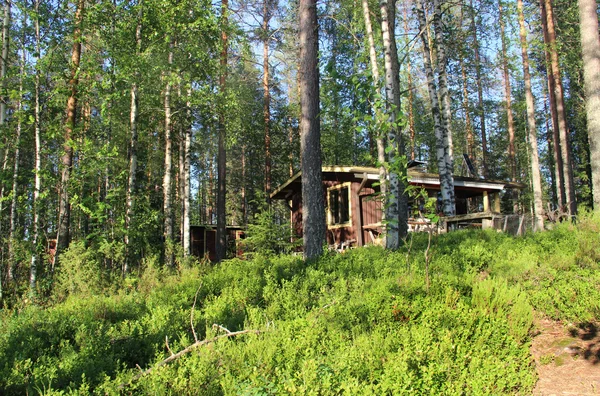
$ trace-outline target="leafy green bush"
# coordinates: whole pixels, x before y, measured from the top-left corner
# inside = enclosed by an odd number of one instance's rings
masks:
[[[98,255],[75,243],[65,263],[60,283],[66,299],[45,310],[34,306],[0,314],[0,391],[4,394],[44,393],[97,394],[341,394],[528,394],[537,380],[528,348],[534,308],[540,313],[559,320],[592,321],[600,318],[600,282],[596,246],[598,219],[583,218],[579,226],[564,224],[551,231],[517,238],[491,232],[459,231],[434,238],[431,248],[430,289],[426,289],[424,252],[428,235],[415,235],[409,256],[406,247],[394,253],[378,247],[356,249],[340,254],[329,253],[308,265],[297,256],[258,255],[250,260],[231,259],[215,266],[194,266],[173,274],[160,268],[152,258],[142,264],[143,274],[123,280],[120,291],[109,295],[101,278],[93,277]],[[136,365],[147,369],[194,342],[194,332],[199,339],[216,336],[215,323],[230,330],[257,329],[262,332],[223,339],[186,355],[127,386],[138,371]]]

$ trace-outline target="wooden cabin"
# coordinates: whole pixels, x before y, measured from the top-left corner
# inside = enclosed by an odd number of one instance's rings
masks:
[[[378,237],[383,232],[382,217],[382,204],[379,194],[379,169],[371,167],[341,166],[324,166],[322,170],[323,192],[326,204],[327,243],[341,249],[352,246],[361,246],[372,243],[378,243]],[[468,177],[454,176],[457,216],[443,218],[443,223],[455,223],[463,226],[468,224],[485,228],[493,227],[493,219],[500,214],[500,192],[506,188],[525,188],[524,184]],[[273,192],[270,198],[287,201],[291,212],[291,222],[296,235],[302,237],[302,217],[301,172],[298,172]],[[439,175],[428,173],[423,169],[423,163],[412,161],[408,169],[408,178],[411,185],[420,186],[425,189],[429,197],[438,197],[440,189]],[[426,225],[423,219],[409,218],[409,231],[418,231]],[[412,207],[418,203],[409,202],[409,213],[414,212]]]
[[[216,225],[194,225],[190,227],[190,233],[191,253],[195,256],[208,259],[211,261],[216,261],[216,244],[217,240],[216,235]],[[240,226],[226,226],[227,236],[227,256],[232,257],[241,256],[242,254],[241,247],[239,241],[245,238],[244,228]]]

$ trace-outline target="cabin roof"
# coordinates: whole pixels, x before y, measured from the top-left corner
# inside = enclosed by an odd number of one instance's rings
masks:
[[[328,165],[322,167],[323,180],[348,181],[357,181],[366,180],[372,183],[379,180],[379,168],[374,167],[352,166]],[[499,191],[508,188],[523,189],[527,186],[522,183],[488,179],[459,176],[454,175],[454,186],[461,188],[470,188],[480,190],[492,190]],[[301,177],[302,173],[300,170],[270,194],[272,199],[288,199],[290,195],[301,190]],[[434,187],[439,186],[439,175],[434,173],[426,173],[412,167],[409,164],[408,175],[409,182],[412,184],[428,186]]]

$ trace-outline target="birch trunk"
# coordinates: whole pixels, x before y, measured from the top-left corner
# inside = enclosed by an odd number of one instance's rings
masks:
[[[17,204],[18,180],[20,153],[20,145],[22,128],[23,94],[23,78],[25,75],[25,49],[23,48],[21,57],[19,83],[19,90],[16,116],[17,120],[16,131],[14,138],[15,142],[14,161],[12,180],[11,201],[11,207],[9,225],[9,238],[8,253],[9,253],[7,281],[14,281],[16,265],[15,260],[15,249],[14,245],[17,221]],[[26,25],[26,19],[23,24]]]
[[[598,35],[599,25],[598,27],[597,5],[595,0],[578,0],[584,72],[585,89],[586,97],[586,113],[587,119],[588,137],[590,145],[590,158],[592,178],[593,198],[593,203],[594,211],[600,212],[600,40]]]
[[[216,254],[217,260],[220,261],[226,258],[226,250],[227,246],[226,233],[226,151],[225,147],[226,135],[226,126],[223,102],[220,111],[219,109],[217,174],[217,211]],[[221,8],[222,12],[222,31],[221,36],[222,46],[220,62],[221,71],[219,83],[221,96],[221,100],[225,100],[227,73],[228,41],[228,37],[226,29],[228,22],[228,0],[222,0]]]
[[[12,1],[5,0],[3,9],[4,9],[3,23],[2,28],[2,59],[0,59],[0,83],[3,88],[5,87],[5,81],[7,72],[10,40],[11,7]],[[6,121],[6,105],[8,101],[7,98],[1,98],[0,103],[0,128],[3,127]],[[5,148],[0,148],[0,158],[5,157]]]
[[[517,0],[518,17],[520,28],[520,36],[523,67],[527,112],[527,116],[528,134],[530,147],[531,165],[531,175],[533,195],[534,225],[534,231],[543,231],[544,227],[543,216],[544,211],[543,207],[542,190],[537,139],[537,130],[535,116],[535,106],[531,86],[531,80],[529,66],[528,52],[527,33],[525,25],[523,10],[523,0]]]
[[[34,297],[36,295],[38,255],[37,252],[37,247],[39,240],[39,207],[41,184],[41,150],[40,107],[40,72],[39,68],[41,49],[41,39],[39,18],[39,10],[40,0],[35,0],[35,66],[34,121],[35,159],[34,172],[35,176],[32,206],[32,246],[32,251],[29,282],[30,296]]]
[[[399,67],[395,36],[395,0],[380,0],[380,6],[382,21],[382,31],[384,51],[386,106],[389,127],[387,139],[392,148],[388,154],[388,163],[393,164],[403,160],[404,148],[402,136],[398,126],[400,106]],[[399,164],[400,174],[395,171],[390,171],[388,176],[389,184],[386,200],[386,248],[395,249],[399,248],[401,240],[406,237],[408,226],[408,205],[405,193],[406,173],[405,164]]]
[[[443,38],[442,15],[441,4],[440,0],[434,0],[434,10],[433,21],[436,38],[435,42],[436,46],[436,52],[438,71],[439,88],[438,93],[440,100],[444,139],[448,148],[444,154],[444,158],[447,170],[452,178],[454,168],[452,134],[451,123],[451,109],[450,98],[448,90],[447,65],[447,61],[445,51],[445,44]],[[452,188],[452,196],[454,196],[454,192]],[[455,214],[453,209],[452,214]]]
[[[362,0],[363,13],[365,22],[365,29],[367,34],[369,49],[369,55],[374,84],[377,93],[380,93],[380,77],[378,65],[375,45],[369,7],[368,0]],[[384,138],[379,131],[376,131],[377,162],[379,163],[380,192],[382,197],[386,198],[388,189],[387,174],[384,164],[385,164],[385,143]],[[380,120],[382,116],[379,111],[375,108],[375,116],[376,120]],[[382,212],[382,223],[385,223],[386,219],[385,211]]]
[[[173,225],[172,190],[172,125],[171,102],[172,87],[171,78],[171,68],[173,61],[172,43],[168,57],[169,71],[167,74],[167,82],[165,88],[164,100],[165,122],[165,154],[164,165],[163,188],[163,204],[164,226],[165,258],[166,263],[169,267],[173,265],[173,254],[168,246],[173,240]]]
[[[440,187],[442,198],[442,211],[446,216],[455,214],[455,204],[453,174],[448,170],[446,159],[448,155],[448,143],[444,135],[444,129],[442,125],[442,118],[440,112],[437,89],[431,63],[429,41],[425,34],[421,35],[423,46],[423,56],[431,107],[434,123],[434,127],[436,139],[436,156],[440,181]],[[424,4],[423,0],[418,0],[417,5],[417,13],[419,24],[419,29],[424,32],[426,28],[426,21]]]
[[[319,99],[318,39],[317,5],[315,0],[300,0],[299,7],[300,18],[299,33],[300,58],[299,81],[301,108],[300,132],[301,136],[302,204],[304,258],[308,260],[316,258],[322,254],[325,235],[325,210],[322,180],[322,162],[320,138]]]
[[[573,217],[577,212],[577,207],[573,182],[573,175],[570,151],[569,133],[566,118],[564,102],[564,96],[556,44],[556,34],[554,24],[553,8],[551,0],[544,0],[546,15],[546,24],[549,42],[550,61],[554,86],[555,99],[558,122],[558,129],[560,137],[560,147],[563,171],[563,179],[565,191],[565,197],[569,213]]]
[[[138,107],[139,103],[138,92],[138,88],[139,70],[136,70],[133,83],[131,87],[130,96],[130,131],[129,156],[129,171],[126,197],[125,234],[125,243],[127,247],[127,253],[123,269],[124,274],[129,273],[129,262],[130,228],[132,224],[132,219],[135,215],[134,205],[137,164],[138,126]],[[136,44],[136,55],[140,57],[141,51],[143,9],[142,8],[143,4],[142,0],[138,4],[138,21],[135,34]]]
[[[71,75],[68,85],[71,91],[67,102],[66,113],[66,120],[64,130],[64,135],[63,154],[61,159],[62,169],[59,203],[59,219],[57,237],[57,252],[55,258],[55,263],[61,252],[68,247],[70,239],[70,210],[69,183],[73,157],[73,149],[71,141],[73,134],[76,121],[76,116],[78,100],[79,68],[81,57],[81,52],[82,26],[85,0],[78,0],[75,16],[75,27],[73,33],[73,41],[71,63]]]
[[[182,236],[184,256],[186,257],[190,255],[190,223],[191,209],[190,205],[191,175],[190,176],[191,161],[190,154],[191,156],[192,128],[191,100],[192,92],[191,85],[187,90],[186,113],[186,125],[184,141],[184,156],[183,189],[182,204],[183,220],[183,229]]]

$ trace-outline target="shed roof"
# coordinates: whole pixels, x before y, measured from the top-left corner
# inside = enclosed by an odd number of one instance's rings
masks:
[[[366,179],[372,183],[379,180],[379,168],[374,167],[352,166],[328,165],[322,167],[323,180],[358,181]],[[499,191],[508,188],[524,189],[526,185],[522,183],[488,179],[459,176],[454,176],[454,184],[455,188],[459,188],[483,190],[492,190]],[[301,178],[302,172],[300,170],[270,194],[272,199],[288,199],[290,195],[301,190]],[[440,183],[438,174],[423,172],[413,168],[408,168],[408,179],[411,184],[429,186],[434,188],[439,187]]]

